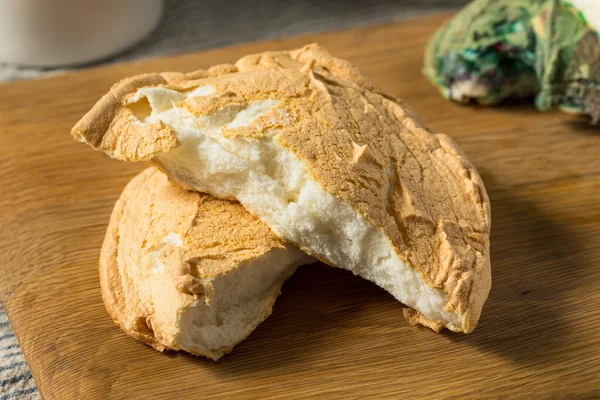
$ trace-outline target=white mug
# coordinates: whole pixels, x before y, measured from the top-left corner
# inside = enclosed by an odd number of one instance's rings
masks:
[[[129,47],[145,37],[157,26],[162,12],[162,0],[0,0],[0,61],[30,66],[52,67],[86,63],[109,57]]]

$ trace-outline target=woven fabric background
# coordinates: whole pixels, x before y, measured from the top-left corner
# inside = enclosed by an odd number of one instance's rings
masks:
[[[31,374],[10,325],[3,307],[0,303],[0,400],[16,399],[23,400],[41,399]]]
[[[469,0],[301,0],[293,1],[277,0],[255,1],[238,0],[222,1],[165,0],[165,13],[159,26],[150,36],[132,48],[99,64],[106,64],[203,50],[245,42],[266,40],[312,32],[335,30],[363,25],[392,22],[413,17],[453,10],[466,4]],[[41,399],[3,308],[0,303],[0,400],[17,399]],[[65,73],[70,69],[52,69],[26,68],[0,62],[0,82],[41,77],[48,74]]]

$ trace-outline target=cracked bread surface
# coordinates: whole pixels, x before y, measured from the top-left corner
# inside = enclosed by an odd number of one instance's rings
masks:
[[[144,75],[127,79],[114,86],[73,129],[73,136],[114,157],[127,161],[143,160],[156,165],[181,184],[222,198],[237,199],[250,211],[260,217],[277,235],[296,244],[310,254],[330,264],[348,269],[381,285],[410,307],[405,313],[410,322],[423,324],[437,331],[445,327],[455,331],[470,332],[475,327],[491,285],[489,242],[491,219],[489,200],[481,178],[454,142],[446,135],[433,133],[400,101],[376,89],[369,80],[348,62],[331,56],[318,45],[309,45],[300,49],[284,52],[268,52],[244,57],[232,65],[222,65],[189,74],[169,73]],[[330,234],[349,241],[345,247],[365,247],[359,256],[352,258],[340,243],[330,243],[333,248],[323,250],[310,238],[309,229],[297,234],[291,225],[299,220],[269,209],[279,207],[289,214],[292,208],[312,207],[302,195],[305,185],[312,185],[314,197],[357,213],[349,224],[360,225],[365,221],[378,232],[369,231],[355,241],[347,232]],[[387,265],[403,264],[399,269],[403,274],[415,271],[424,287],[407,285],[394,294],[394,272]],[[246,182],[259,174],[266,188],[279,196],[265,199],[285,202],[280,206],[254,200],[262,195],[259,185],[249,186]],[[389,246],[390,252],[383,251],[379,261],[369,256],[369,237],[379,236],[377,246]],[[273,163],[263,160],[271,157],[303,176],[294,180]],[[189,161],[212,152],[223,154],[222,160],[202,159],[203,164]],[[318,222],[329,222],[334,230],[343,231],[319,209]],[[419,308],[418,296],[422,294],[439,298]]]
[[[292,245],[285,244],[257,218],[249,213],[238,203],[214,198],[208,195],[189,191],[168,182],[167,177],[155,168],[148,168],[137,176],[127,185],[115,206],[107,231],[100,258],[100,277],[103,299],[110,316],[127,334],[159,350],[182,350],[216,360],[251,333],[271,312],[272,307],[283,283],[295,270],[298,265],[314,261]]]

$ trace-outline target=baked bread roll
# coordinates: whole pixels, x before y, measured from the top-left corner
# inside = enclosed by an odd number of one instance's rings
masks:
[[[167,349],[184,351],[217,360],[250,334],[270,313],[283,284],[299,265],[315,261],[294,246],[282,242],[257,218],[248,213],[239,203],[217,199],[208,195],[187,191],[170,183],[165,175],[155,168],[148,168],[133,179],[125,188],[113,211],[101,252],[100,265],[100,279],[103,299],[110,316],[127,334],[161,351]]]
[[[144,160],[160,168],[181,185],[225,199],[238,200],[246,209],[267,224],[281,239],[294,243],[309,254],[333,266],[347,269],[381,286],[408,307],[404,312],[411,323],[420,323],[438,331],[445,327],[456,332],[470,332],[475,327],[491,284],[489,255],[490,209],[488,197],[478,173],[448,136],[431,133],[404,104],[376,89],[369,80],[348,62],[333,57],[316,44],[296,50],[248,55],[232,65],[226,64],[188,74],[173,73],[149,74],[126,79],[114,86],[72,130],[73,137],[124,161]]]

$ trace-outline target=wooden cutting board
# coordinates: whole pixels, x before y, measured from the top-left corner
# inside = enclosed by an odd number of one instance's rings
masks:
[[[92,69],[51,78],[0,85],[0,295],[41,393],[48,399],[293,398],[580,398],[600,397],[600,130],[560,112],[540,114],[530,105],[514,105],[491,109],[460,106],[444,101],[420,73],[424,43],[445,17],[434,17],[401,24],[364,28],[227,48],[202,53]],[[317,40],[336,55],[351,60],[385,90],[406,99],[432,129],[452,135],[482,174],[491,199],[493,220],[492,241],[493,288],[477,329],[470,335],[442,333],[408,325],[401,313],[402,306],[383,290],[349,273],[320,264],[301,268],[285,286],[272,316],[231,354],[216,362],[181,354],[161,354],[124,335],[110,320],[101,301],[97,268],[99,250],[112,207],[126,182],[145,166],[118,162],[70,139],[70,128],[112,84],[124,77],[149,71],[188,71],[234,60],[244,54],[266,50],[294,48]]]

